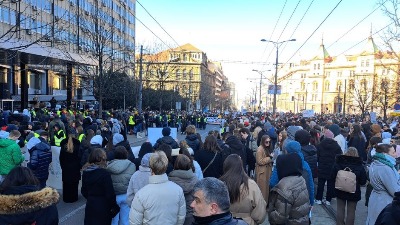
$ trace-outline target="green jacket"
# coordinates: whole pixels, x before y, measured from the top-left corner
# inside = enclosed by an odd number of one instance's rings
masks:
[[[19,146],[14,140],[8,139],[0,139],[0,175],[6,175],[16,166],[20,165],[25,159],[24,155],[22,154]]]

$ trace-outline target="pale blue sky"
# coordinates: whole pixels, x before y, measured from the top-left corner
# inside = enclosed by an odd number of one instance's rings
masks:
[[[318,30],[300,50],[297,54],[294,54],[340,0],[315,0],[294,34],[291,36],[293,32],[312,0],[301,0],[287,27],[283,30],[299,0],[287,0],[285,8],[273,34],[271,34],[286,0],[249,0],[245,1],[231,0],[141,0],[139,1],[175,40],[180,45],[190,43],[205,52],[210,60],[232,60],[246,62],[264,62],[273,63],[275,59],[274,45],[259,41],[263,38],[275,41],[296,38],[297,42],[290,42],[287,46],[283,45],[279,53],[279,62],[284,63],[292,57],[291,61],[295,61],[301,58],[308,59],[316,55],[322,36],[329,53],[333,56],[343,53],[350,54],[361,52],[366,43],[365,41],[346,52],[344,51],[368,36],[372,25],[372,31],[376,32],[389,23],[380,9],[377,10],[335,44],[333,43],[377,7],[376,0],[343,0],[336,9]],[[224,72],[230,79],[243,87],[250,85],[246,78],[259,76],[251,69],[266,70],[273,66],[265,66],[258,64],[243,64],[223,63]],[[177,47],[176,43],[160,28],[137,2],[136,9],[137,18],[141,21],[171,47]],[[152,46],[154,42],[160,44],[161,42],[138,21],[136,21],[136,45]],[[374,35],[376,42],[380,46],[379,34]]]

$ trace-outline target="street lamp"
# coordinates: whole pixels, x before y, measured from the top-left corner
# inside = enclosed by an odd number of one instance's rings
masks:
[[[259,99],[259,108],[261,111],[261,103],[262,105],[261,97],[261,93],[262,79],[266,79],[272,83],[273,83],[272,81],[263,75],[263,72],[271,71],[272,70],[260,71],[255,69],[251,70],[260,74],[260,84]]]
[[[276,61],[275,68],[274,85],[274,89],[273,106],[273,114],[277,113],[276,112],[276,103],[277,87],[278,63],[278,50],[281,44],[286,43],[284,42],[296,41],[296,39],[291,39],[283,41],[277,42],[269,40],[263,39],[260,40],[263,42],[269,42],[274,44],[276,48]]]

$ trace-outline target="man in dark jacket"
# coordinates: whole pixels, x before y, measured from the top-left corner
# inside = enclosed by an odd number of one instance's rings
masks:
[[[400,192],[395,192],[393,200],[393,202],[384,208],[379,215],[375,223],[375,225],[400,225]]]
[[[153,147],[156,151],[160,145],[164,143],[165,144],[170,145],[172,149],[180,148],[177,142],[170,136],[171,132],[171,129],[169,127],[165,127],[162,129],[162,133],[163,137],[158,139]]]
[[[313,179],[317,177],[317,150],[315,146],[309,144],[310,142],[311,137],[310,133],[306,130],[300,130],[295,133],[295,141],[299,142],[301,146],[301,150],[304,156],[304,160],[308,163],[312,172]]]
[[[224,162],[226,158],[226,157],[231,154],[236,154],[240,156],[243,162],[243,166],[246,171],[247,165],[247,154],[245,146],[242,143],[237,137],[229,133],[228,133],[224,135],[225,140],[225,144],[223,150],[223,155],[222,153],[223,159]],[[249,154],[252,154],[251,150],[249,150]]]
[[[187,136],[185,138],[187,144],[193,151],[195,155],[200,149],[200,141],[197,136],[196,133],[196,129],[194,125],[190,125],[186,127],[185,131]]]
[[[52,161],[52,153],[50,144],[46,141],[48,136],[48,132],[42,132],[39,138],[33,137],[29,140],[27,144],[27,148],[30,154],[30,161],[27,166],[31,169],[40,182],[40,188],[44,188],[49,175],[49,165]]]
[[[216,225],[220,224],[229,225],[243,225],[248,224],[242,220],[236,219],[233,218],[229,210],[230,206],[229,193],[226,185],[221,181],[215,178],[211,177],[207,177],[199,181],[198,181],[194,187],[193,192],[194,201],[190,205],[193,209],[194,225],[199,225],[203,224]]]

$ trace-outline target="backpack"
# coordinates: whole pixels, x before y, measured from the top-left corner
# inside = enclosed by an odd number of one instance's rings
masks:
[[[355,193],[356,189],[356,176],[349,167],[347,167],[343,170],[339,170],[336,177],[335,184],[335,188],[342,191],[350,193]]]

